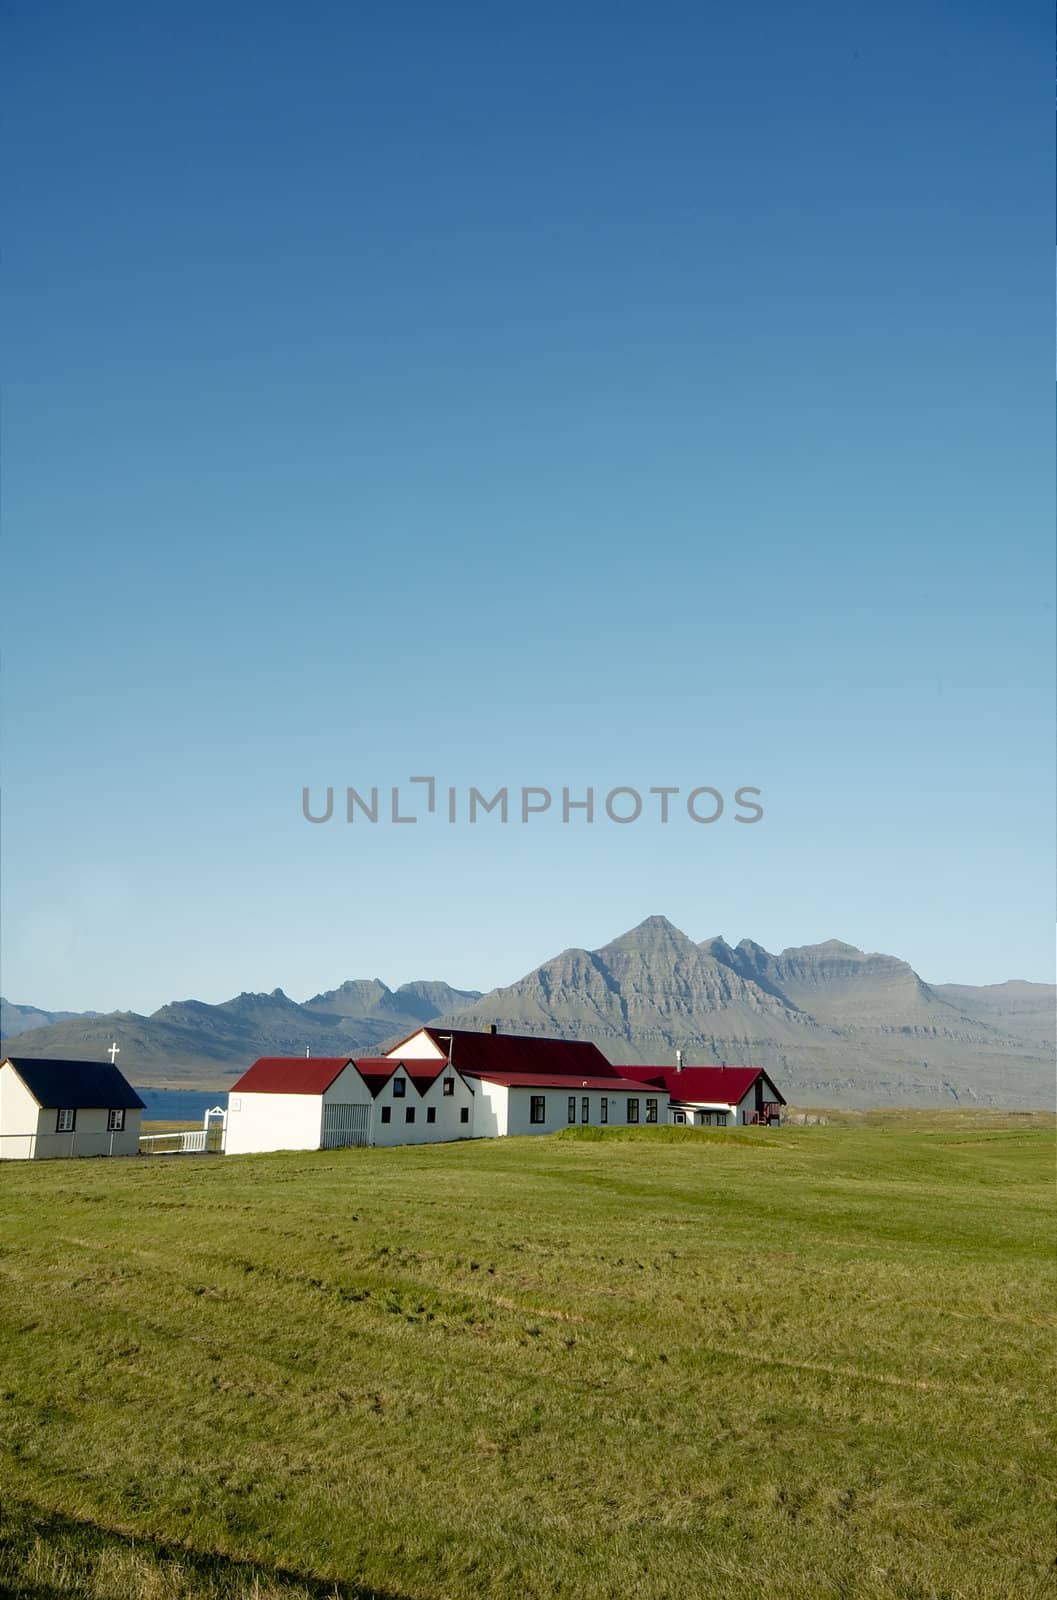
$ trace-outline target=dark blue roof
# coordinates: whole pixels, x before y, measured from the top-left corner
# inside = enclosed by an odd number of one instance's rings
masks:
[[[92,1062],[7,1056],[9,1062],[42,1108],[144,1108],[144,1103],[128,1083],[118,1068],[108,1062]]]

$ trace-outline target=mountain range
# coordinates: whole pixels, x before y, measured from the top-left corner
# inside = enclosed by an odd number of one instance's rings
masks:
[[[696,942],[663,917],[655,915],[598,950],[568,949],[509,986],[483,994],[432,981],[409,982],[393,992],[379,980],[352,980],[299,1004],[281,992],[242,995],[216,1006],[192,1000],[171,1003],[148,1017],[126,1012],[64,1016],[17,1030],[19,1054],[102,1058],[113,1038],[121,1045],[121,1066],[134,1083],[222,1087],[261,1054],[367,1054],[432,1021],[473,1028],[498,1023],[502,1031],[591,1039],[617,1064],[670,1063],[679,1048],[687,1065],[721,1062],[765,1065],[791,1103],[813,1106],[950,1106],[967,1103],[1024,1110],[1053,1105],[1055,988],[1051,985],[1015,981],[989,986],[929,985],[906,962],[834,940],[772,953],[748,939],[732,947],[720,936]]]
[[[93,1017],[99,1014],[95,1012],[48,1011],[32,1006],[14,1004],[0,997],[0,1038],[6,1040],[48,1025],[82,1016]]]

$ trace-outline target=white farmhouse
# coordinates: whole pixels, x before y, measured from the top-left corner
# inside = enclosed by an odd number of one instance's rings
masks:
[[[497,1136],[554,1132],[569,1125],[622,1126],[667,1122],[668,1091],[663,1087],[644,1086],[611,1064],[594,1043],[500,1034],[494,1026],[487,1032],[437,1029],[431,1026],[422,1028],[392,1049],[390,1056],[449,1062],[473,1087],[475,1098],[474,1135]]]
[[[5,1057],[0,1064],[0,1159],[38,1159],[138,1154],[143,1103],[114,1064],[105,1063],[19,1057]]]
[[[668,1091],[627,1079],[590,1043],[423,1028],[382,1057],[349,1058],[262,1057],[232,1086],[228,1103],[225,1150],[227,1154],[369,1145],[419,1144],[469,1138],[552,1132],[570,1125],[622,1126],[665,1122],[668,1115]]]

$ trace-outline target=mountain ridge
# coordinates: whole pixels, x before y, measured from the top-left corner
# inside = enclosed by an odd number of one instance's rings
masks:
[[[1011,979],[1000,985],[929,985],[905,960],[833,939],[771,953],[749,938],[732,947],[720,934],[697,943],[663,916],[653,915],[594,951],[569,946],[513,983],[487,992],[455,989],[440,980],[415,980],[392,990],[380,979],[351,979],[298,1003],[278,989],[267,994],[243,993],[217,1005],[191,1000],[169,1002],[147,1018],[130,1012],[74,1015],[17,1035],[17,1054],[104,1055],[112,1037],[122,1046],[122,1067],[144,1086],[164,1082],[222,1087],[259,1054],[372,1054],[430,1022],[472,1028],[496,1023],[506,1031],[593,1039],[617,1065],[672,1062],[680,1049],[686,1065],[741,1061],[768,1067],[790,1101],[819,1105],[951,1105],[965,1102],[1028,1109],[1051,1104],[1054,987]]]

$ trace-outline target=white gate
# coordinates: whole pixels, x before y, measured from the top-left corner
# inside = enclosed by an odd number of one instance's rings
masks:
[[[352,1146],[365,1146],[369,1143],[370,1104],[336,1104],[324,1103],[322,1149]]]

